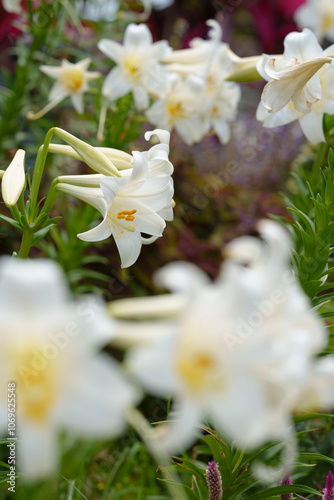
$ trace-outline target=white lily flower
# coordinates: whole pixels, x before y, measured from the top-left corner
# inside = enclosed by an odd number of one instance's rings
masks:
[[[297,24],[301,28],[310,28],[315,34],[321,43],[325,37],[332,42],[334,42],[334,0],[307,0],[294,12],[294,18]]]
[[[129,267],[137,260],[143,243],[141,233],[147,234],[156,238],[161,236],[165,226],[164,217],[170,215],[172,204],[173,186],[169,175],[150,176],[148,163],[144,155],[138,152],[133,152],[134,163],[131,175],[118,178],[103,176],[100,182],[100,188],[86,187],[64,183],[57,184],[57,190],[73,195],[98,209],[104,218],[100,225],[93,229],[84,233],[78,234],[79,238],[85,241],[100,241],[106,239],[112,234],[115,240],[121,259],[122,267]]]
[[[333,113],[334,105],[334,94],[333,90],[334,76],[333,56],[334,52],[334,46],[328,47],[325,51],[320,47],[314,34],[309,29],[304,29],[302,33],[291,32],[285,39],[283,57],[278,59],[265,55],[262,61],[257,67],[260,74],[267,80],[272,80],[265,86],[262,96],[262,101],[257,108],[257,119],[263,122],[265,127],[274,127],[298,120],[305,135],[310,142],[316,144],[325,140],[322,124],[324,113]]]
[[[204,79],[190,74],[185,81],[178,74],[171,74],[168,79],[169,83],[169,88],[164,97],[153,104],[146,113],[148,120],[155,125],[159,127],[170,131],[174,128],[183,140],[188,144],[192,144],[201,140],[207,128],[207,122],[202,118],[205,113],[205,103],[202,99],[204,93],[205,83]]]
[[[14,206],[17,202],[25,186],[25,168],[24,164],[25,156],[25,150],[18,150],[15,155],[11,163],[4,172],[2,176],[1,191],[3,200],[8,207]]]
[[[246,237],[234,241],[228,248],[228,256],[219,279],[212,285],[197,267],[185,263],[171,264],[158,273],[159,284],[172,289],[188,298],[181,312],[164,321],[154,323],[157,337],[155,341],[150,323],[141,322],[128,328],[130,336],[140,346],[137,336],[144,335],[144,345],[132,349],[128,359],[129,367],[149,392],[161,396],[174,397],[177,419],[159,438],[159,446],[169,452],[184,448],[194,440],[194,426],[210,418],[218,431],[237,441],[239,446],[256,446],[268,440],[285,438],[289,435],[290,415],[308,377],[316,354],[326,344],[326,332],[323,323],[310,308],[309,299],[295,282],[289,267],[290,242],[287,234],[278,224],[271,221],[263,221],[258,228],[267,245],[254,238]],[[120,321],[120,327],[126,339],[127,334]],[[243,266],[246,254],[248,267]],[[118,310],[116,301],[113,310]],[[152,333],[150,341],[148,332]]]
[[[77,302],[70,301],[67,284],[61,270],[55,263],[46,260],[28,261],[17,259],[3,258],[0,263],[0,312],[1,316],[0,337],[0,376],[3,381],[0,392],[0,426],[4,433],[8,425],[8,398],[13,398],[16,408],[17,423],[19,439],[16,443],[19,471],[23,473],[22,480],[38,480],[57,472],[60,456],[60,433],[67,432],[73,436],[88,439],[107,439],[120,434],[126,425],[125,415],[137,398],[136,392],[123,377],[115,361],[99,351],[112,338],[113,324],[103,311],[103,305],[96,299],[82,299]],[[7,392],[7,385],[14,382],[16,386],[14,391]]]
[[[124,40],[122,45],[112,40],[102,39],[98,44],[99,49],[108,57],[114,61],[118,65],[107,75],[102,88],[102,93],[107,99],[115,100],[123,96],[132,90],[137,108],[141,110],[147,108],[149,101],[149,94],[152,92],[160,92],[164,84],[165,77],[165,73],[159,62],[165,55],[171,51],[167,41],[161,41],[153,43],[152,35],[146,25],[142,24],[138,25],[130,24],[125,31]]]
[[[76,63],[71,63],[66,60],[62,60],[60,67],[56,66],[50,66],[44,65],[40,66],[40,70],[45,74],[57,80],[51,89],[49,95],[49,104],[39,112],[35,113],[28,113],[27,118],[33,120],[38,119],[67,97],[70,97],[74,108],[80,114],[84,112],[83,97],[84,93],[89,90],[89,82],[101,76],[100,72],[89,72],[88,70],[91,60],[88,58]]]

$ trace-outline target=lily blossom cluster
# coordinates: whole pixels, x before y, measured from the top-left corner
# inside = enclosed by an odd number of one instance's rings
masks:
[[[109,356],[101,352],[112,336],[113,326],[112,322],[103,311],[103,305],[95,298],[84,298],[76,302],[71,301],[66,280],[60,268],[55,263],[45,260],[28,261],[3,257],[0,262],[0,306],[1,316],[0,337],[1,341],[0,360],[0,375],[3,382],[0,393],[0,426],[4,433],[8,425],[8,398],[15,402],[19,425],[19,440],[17,444],[18,467],[25,481],[38,480],[57,473],[59,467],[60,449],[60,433],[65,433],[75,438],[95,439],[105,439],[117,436],[126,428],[126,413],[138,400],[137,392],[123,376],[117,363]]]
[[[329,41],[334,42],[334,0],[306,0],[295,12],[294,17],[297,24],[300,28],[310,28],[315,34],[321,43],[326,37]]]
[[[50,150],[71,156],[78,157],[87,162],[98,174],[84,175],[62,176],[57,178],[57,190],[71,195],[93,206],[101,213],[103,220],[98,226],[84,233],[78,234],[79,238],[85,241],[102,241],[112,234],[120,254],[122,267],[128,267],[135,263],[140,253],[142,245],[154,242],[157,238],[161,237],[167,221],[173,220],[173,182],[171,176],[174,168],[168,158],[169,150],[169,132],[158,129],[147,133],[144,137],[148,140],[153,136],[157,136],[160,142],[144,153],[136,151],[131,155],[120,151],[107,148],[94,148],[79,141],[69,134],[63,133],[64,139],[69,142],[69,146],[50,145]],[[87,148],[86,157],[83,151]],[[143,237],[142,232],[149,237]]]
[[[237,84],[225,81],[232,63],[227,51],[227,45],[221,42],[222,32],[218,23],[211,19],[207,24],[213,28],[209,34],[210,40],[196,39],[192,41],[191,48],[172,52],[166,41],[153,43],[151,34],[146,26],[130,24],[125,31],[123,46],[111,40],[100,40],[99,47],[103,53],[116,62],[117,66],[109,73],[104,82],[102,92],[107,99],[114,100],[132,91],[137,109],[146,110],[147,119],[156,126],[170,131],[174,128],[188,145],[201,140],[204,135],[212,131],[217,134],[222,144],[230,140],[230,122],[235,120],[240,94],[240,90]],[[151,97],[155,102],[149,107]]]
[[[257,64],[257,68],[262,77],[269,82],[264,88],[259,106],[257,110],[257,119],[263,123],[265,127],[272,128],[298,120],[305,135],[311,143],[316,144],[326,141],[323,130],[323,118],[325,113],[334,114],[334,68],[333,64],[334,50],[333,45],[324,50],[320,46],[315,36],[309,29],[305,28],[302,33],[293,32],[286,36],[284,43],[284,52],[282,57],[276,57],[264,55],[263,60]]]
[[[241,96],[240,89],[237,84],[225,80],[232,67],[232,62],[228,52],[228,45],[221,42],[222,32],[220,25],[214,20],[210,20],[206,23],[211,27],[209,34],[210,40],[194,39],[189,49],[176,51],[162,59],[170,73],[168,92],[147,111],[147,118],[155,125],[161,124],[170,131],[174,127],[187,144],[200,141],[204,135],[212,131],[217,134],[221,143],[225,144],[231,139],[230,122],[235,120],[239,101]]]
[[[114,341],[129,345],[129,337],[135,344],[129,352],[127,361],[130,369],[149,393],[164,397],[174,397],[174,415],[172,424],[158,426],[157,431],[160,446],[169,453],[186,447],[194,441],[195,427],[209,419],[217,430],[243,447],[253,447],[270,440],[290,439],[291,415],[297,408],[299,401],[303,401],[303,407],[327,407],[334,402],[334,391],[328,389],[333,382],[334,364],[332,358],[322,379],[324,390],[318,394],[312,380],[312,373],[320,369],[325,360],[318,361],[316,355],[327,345],[328,337],[324,324],[310,306],[309,300],[297,283],[289,265],[291,245],[288,235],[278,223],[264,219],[259,225],[259,231],[264,241],[251,237],[242,237],[230,243],[226,251],[227,258],[217,279],[213,284],[201,270],[188,263],[173,263],[159,271],[156,277],[157,284],[176,293],[163,297],[145,299],[135,299],[111,303],[110,311],[119,320],[119,332]],[[164,318],[154,322],[154,327],[150,322],[130,323],[126,321],[127,316],[147,319],[149,306],[155,319],[160,313]]]

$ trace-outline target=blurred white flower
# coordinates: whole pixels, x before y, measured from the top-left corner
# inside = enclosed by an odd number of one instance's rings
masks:
[[[49,95],[50,104],[47,110],[54,106],[67,97],[70,97],[74,108],[78,113],[82,114],[84,110],[83,103],[83,94],[89,90],[89,82],[99,77],[101,73],[97,72],[89,72],[88,70],[91,60],[88,58],[76,63],[71,63],[66,60],[62,60],[60,67],[54,66],[48,66],[44,65],[40,66],[40,70],[45,74],[57,80],[51,89]],[[31,119],[35,119],[34,115],[30,113],[28,117]],[[41,117],[41,112],[35,114]]]
[[[114,100],[123,96],[132,91],[137,108],[141,110],[147,108],[149,101],[149,97],[150,93],[160,93],[164,85],[165,76],[165,72],[163,68],[159,63],[160,59],[172,50],[164,40],[154,43],[152,37],[151,33],[146,25],[142,24],[138,25],[130,24],[125,31],[123,45],[112,40],[102,39],[98,44],[99,49],[108,57],[114,61],[117,65],[107,76],[102,87],[102,93],[107,99]]]
[[[205,116],[205,104],[204,97],[205,81],[201,78],[190,74],[185,81],[178,74],[170,74],[168,78],[169,87],[164,97],[153,104],[146,113],[148,120],[153,124],[163,129],[170,130],[175,129],[183,140],[188,144],[192,144],[201,140],[208,126]]]
[[[132,324],[129,334],[132,339],[144,334],[144,344],[131,350],[128,360],[129,367],[148,391],[156,395],[174,398],[177,420],[159,436],[159,445],[170,453],[193,442],[194,426],[211,418],[216,429],[243,446],[255,446],[268,440],[284,439],[289,435],[290,415],[312,369],[315,354],[326,344],[326,332],[321,320],[310,309],[309,299],[295,282],[289,266],[290,241],[287,234],[278,224],[271,221],[262,221],[259,230],[266,244],[255,238],[246,237],[235,240],[227,248],[227,259],[218,280],[210,285],[207,277],[196,267],[185,263],[171,264],[158,273],[157,283],[183,294],[188,300],[181,311],[171,316],[171,304],[167,305],[166,321],[155,322],[155,334],[149,323]],[[129,313],[135,300],[127,302]],[[119,324],[126,341],[126,330]],[[117,301],[112,310],[117,316]],[[121,315],[126,318],[124,306]],[[153,335],[149,341],[147,331]]]
[[[23,10],[21,4],[21,0],[2,0],[2,5],[4,9],[8,12],[17,14],[21,14]]]
[[[307,139],[314,144],[325,141],[323,129],[323,119],[324,113],[334,114],[334,69],[332,59],[334,52],[334,46],[328,47],[325,51],[320,47],[314,34],[309,29],[304,29],[302,33],[293,32],[287,35],[284,42],[284,53],[282,58],[274,58],[265,55],[262,62],[258,63],[258,70],[265,80],[271,81],[265,86],[257,112],[257,119],[263,123],[265,127],[274,127],[298,120]]]
[[[174,0],[141,0],[143,4],[146,9],[151,9],[153,8],[157,10],[162,10],[167,8],[170,6],[174,3]]]
[[[310,28],[315,34],[321,43],[325,37],[326,38],[334,43],[334,0],[307,0],[295,11],[294,18],[297,24],[301,28]]]
[[[108,21],[110,22],[114,20],[119,9],[119,0],[76,0],[76,6],[80,13],[80,19],[86,19],[98,22],[99,21]]]
[[[24,163],[25,157],[25,150],[18,150],[15,155],[12,161],[3,174],[2,178],[1,189],[2,197],[5,203],[9,207],[14,206],[17,202],[25,186],[25,167]]]
[[[17,446],[19,469],[25,480],[36,480],[57,472],[59,460],[60,433],[65,431],[76,437],[94,439],[106,439],[119,434],[125,427],[125,412],[135,403],[136,395],[134,390],[122,376],[116,363],[107,355],[100,353],[101,348],[112,338],[113,324],[105,315],[102,304],[92,298],[74,302],[70,300],[67,285],[60,269],[55,263],[46,260],[28,261],[17,259],[3,258],[0,262],[0,312],[1,316],[0,337],[1,341],[0,358],[0,376],[2,381],[0,393],[0,426],[4,432],[7,427],[7,383],[16,382],[16,409],[19,440]]]
[[[234,83],[225,80],[232,66],[232,62],[227,52],[227,45],[221,42],[222,31],[218,21],[210,20],[206,23],[212,28],[209,32],[209,41],[198,38],[191,41],[191,48],[173,52],[162,60],[171,74],[167,93],[148,110],[147,117],[154,124],[170,130],[174,127],[181,137],[189,144],[200,141],[204,135],[212,130],[216,133],[222,143],[227,143],[230,138],[230,122],[236,118],[237,108],[240,98],[240,87]]]
[[[125,170],[121,178],[103,176],[99,177],[93,176],[93,183],[87,187],[87,176],[75,176],[59,178],[60,182],[56,187],[61,191],[74,196],[90,204],[99,210],[104,218],[100,225],[91,230],[77,235],[83,241],[100,241],[106,239],[112,234],[115,240],[121,259],[122,267],[130,267],[137,259],[141,250],[142,243],[151,243],[156,238],[161,236],[165,226],[165,220],[173,219],[172,208],[173,184],[169,174],[155,171],[160,168],[165,169],[169,162],[164,158],[158,158],[153,152],[150,162],[151,169],[149,163],[144,154],[137,152],[133,152],[133,167],[130,172]],[[143,241],[141,232],[154,237],[153,240]],[[94,182],[99,182],[100,188],[94,186]],[[149,156],[150,151],[145,155]]]
[[[318,359],[314,364],[309,372],[308,380],[302,392],[296,401],[295,406],[295,411],[308,411],[331,410],[334,405],[334,355],[330,355]]]

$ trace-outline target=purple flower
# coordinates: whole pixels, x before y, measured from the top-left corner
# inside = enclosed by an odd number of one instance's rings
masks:
[[[206,470],[206,478],[209,491],[209,495],[208,500],[221,500],[223,496],[222,481],[219,469],[218,463],[214,461],[210,461]]]
[[[292,480],[290,474],[284,478],[280,483],[280,486],[287,485],[292,485]],[[280,496],[280,500],[292,500],[292,493],[285,493],[281,495]]]
[[[334,479],[333,475],[331,471],[329,471],[329,472],[326,479],[326,485],[323,491],[323,495],[322,499],[325,500],[334,500]]]

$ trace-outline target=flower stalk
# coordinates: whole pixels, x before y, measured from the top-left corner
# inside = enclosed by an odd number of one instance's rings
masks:
[[[32,184],[30,194],[29,217],[29,221],[32,222],[34,217],[34,214],[37,202],[38,194],[43,173],[46,160],[48,153],[48,148],[52,138],[55,132],[55,128],[51,128],[47,133],[45,138],[44,145],[40,147],[38,152],[33,174]]]
[[[24,231],[23,230],[23,235],[19,252],[18,256],[23,259],[25,259],[28,257],[32,244],[34,233],[32,230],[28,229]]]

